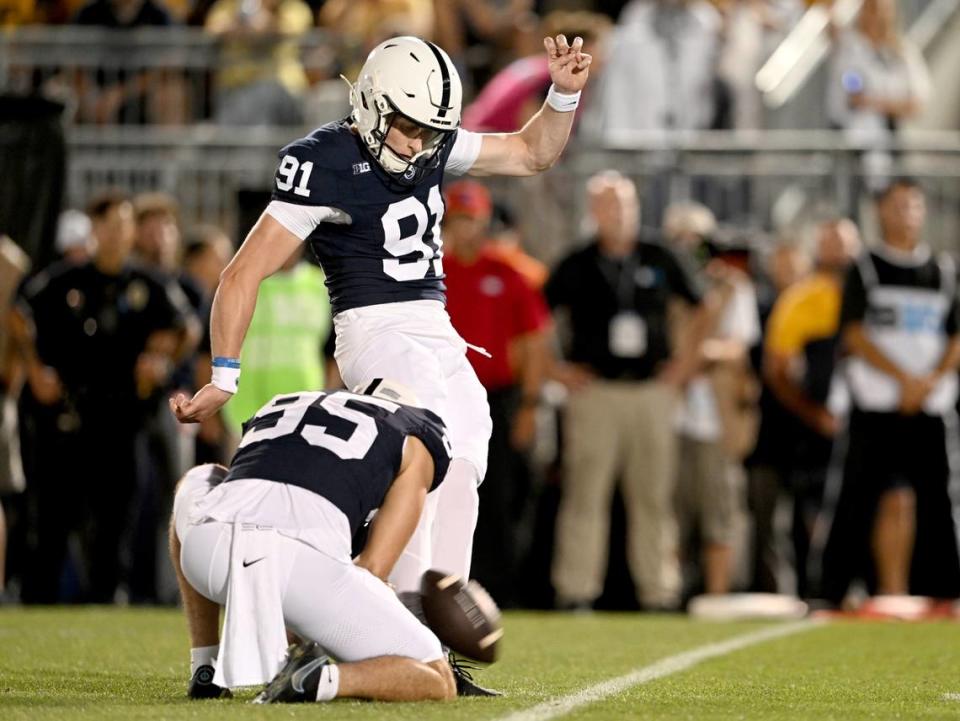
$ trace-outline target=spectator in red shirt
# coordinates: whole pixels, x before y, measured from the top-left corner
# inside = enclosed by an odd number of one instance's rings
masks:
[[[521,229],[513,212],[508,206],[498,203],[493,206],[494,230],[486,252],[503,261],[519,273],[535,291],[541,292],[549,276],[549,269],[546,264],[528,254],[523,246]]]
[[[488,355],[477,352],[468,356],[482,384],[487,389],[493,423],[489,454],[489,467],[480,496],[480,517],[474,542],[473,575],[488,588],[501,605],[511,605],[517,559],[517,524],[529,483],[525,452],[533,442],[537,406],[546,358],[545,334],[550,316],[544,300],[517,271],[488,251],[492,204],[487,188],[474,181],[460,181],[447,188],[443,230],[445,245],[444,267],[447,280],[447,309],[455,329],[470,343],[486,349]]]

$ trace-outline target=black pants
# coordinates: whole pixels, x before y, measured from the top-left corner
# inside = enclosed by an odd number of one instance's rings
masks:
[[[824,482],[828,472],[828,464],[814,468],[786,468],[781,466],[756,464],[747,469],[748,485],[748,507],[753,517],[752,570],[751,590],[759,592],[779,593],[787,591],[779,586],[779,565],[787,561],[778,554],[781,547],[775,522],[776,509],[782,494],[788,494],[792,506],[790,538],[798,597],[809,598],[811,593],[811,580],[808,573],[808,566],[813,528],[821,508]]]
[[[492,421],[492,432],[489,449],[488,470],[479,491],[479,516],[474,538],[472,576],[482,583],[501,606],[507,607],[515,604],[516,578],[518,564],[522,553],[518,531],[519,520],[524,510],[530,489],[530,472],[526,457],[511,446],[510,437],[514,417],[519,406],[519,390],[512,387],[488,392]]]
[[[79,428],[72,428],[56,410],[39,409],[33,419],[28,482],[28,490],[35,531],[31,543],[30,560],[24,572],[23,599],[29,603],[55,603],[62,600],[60,583],[67,555],[69,536],[75,532],[79,533],[83,555],[80,573],[81,593],[72,600],[100,603],[112,603],[120,578],[121,543],[128,525],[130,501],[135,484],[136,465],[134,448],[136,431],[128,414],[118,420],[107,414],[86,413]]]
[[[778,569],[779,563],[775,525],[774,521],[778,498],[786,484],[784,470],[772,464],[754,464],[747,468],[748,491],[747,496],[748,509],[753,517],[752,536],[752,573],[751,590],[758,592],[775,593],[781,591],[778,582]]]
[[[136,467],[136,488],[132,502],[132,521],[129,541],[130,557],[129,589],[131,603],[154,603],[158,602],[158,544],[164,536],[171,509],[175,486],[178,479],[179,453],[177,430],[169,410],[165,405],[151,409],[135,441]]]
[[[957,438],[948,438],[947,433],[956,434],[957,430],[939,417],[920,415],[908,417],[893,413],[871,413],[856,411],[851,416],[848,450],[842,482],[832,513],[832,522],[822,557],[821,597],[835,603],[840,603],[854,578],[863,578],[872,591],[875,586],[870,540],[879,499],[887,491],[898,488],[912,488],[916,497],[916,532],[910,576],[911,594],[947,598],[960,597],[960,559],[949,486],[951,477],[947,448],[956,443]]]

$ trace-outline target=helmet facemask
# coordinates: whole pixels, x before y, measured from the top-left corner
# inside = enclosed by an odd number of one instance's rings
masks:
[[[369,93],[364,93],[355,86],[351,86],[351,91],[354,98],[354,108],[360,103],[366,109],[372,109],[375,118],[372,126],[365,133],[363,127],[358,126],[366,147],[380,166],[396,180],[405,185],[415,185],[427,174],[439,166],[442,149],[453,135],[453,130],[439,130],[425,126],[397,110],[388,98],[382,95],[369,99]],[[389,146],[387,142],[388,135],[398,118],[402,118],[421,129],[422,150],[411,158],[403,157]]]
[[[397,180],[403,184],[415,185],[426,175],[439,166],[442,149],[453,135],[453,131],[441,131],[423,126],[395,110],[388,114],[384,114],[381,124],[384,130],[376,129],[373,134],[378,146],[370,149],[381,166]],[[422,149],[411,158],[401,156],[388,145],[387,138],[390,131],[394,126],[398,118],[403,118],[421,129]]]

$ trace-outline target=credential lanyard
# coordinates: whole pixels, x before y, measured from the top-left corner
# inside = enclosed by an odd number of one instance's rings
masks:
[[[598,256],[598,266],[608,285],[615,292],[618,301],[619,311],[635,311],[635,297],[634,292],[636,271],[640,268],[635,252],[631,254],[623,259],[623,263],[617,268],[615,262],[602,255]]]

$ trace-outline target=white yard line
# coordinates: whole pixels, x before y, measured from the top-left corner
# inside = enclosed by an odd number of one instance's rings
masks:
[[[952,693],[945,693],[943,696],[943,700],[946,701],[956,702],[960,702],[960,693],[950,692]]]
[[[727,655],[754,645],[806,631],[820,624],[814,621],[805,620],[766,628],[719,642],[706,645],[662,659],[650,665],[638,668],[626,674],[586,688],[573,694],[555,698],[530,708],[514,712],[502,717],[497,721],[546,721],[563,716],[583,706],[598,702],[621,693],[629,688],[685,671],[705,661]]]

